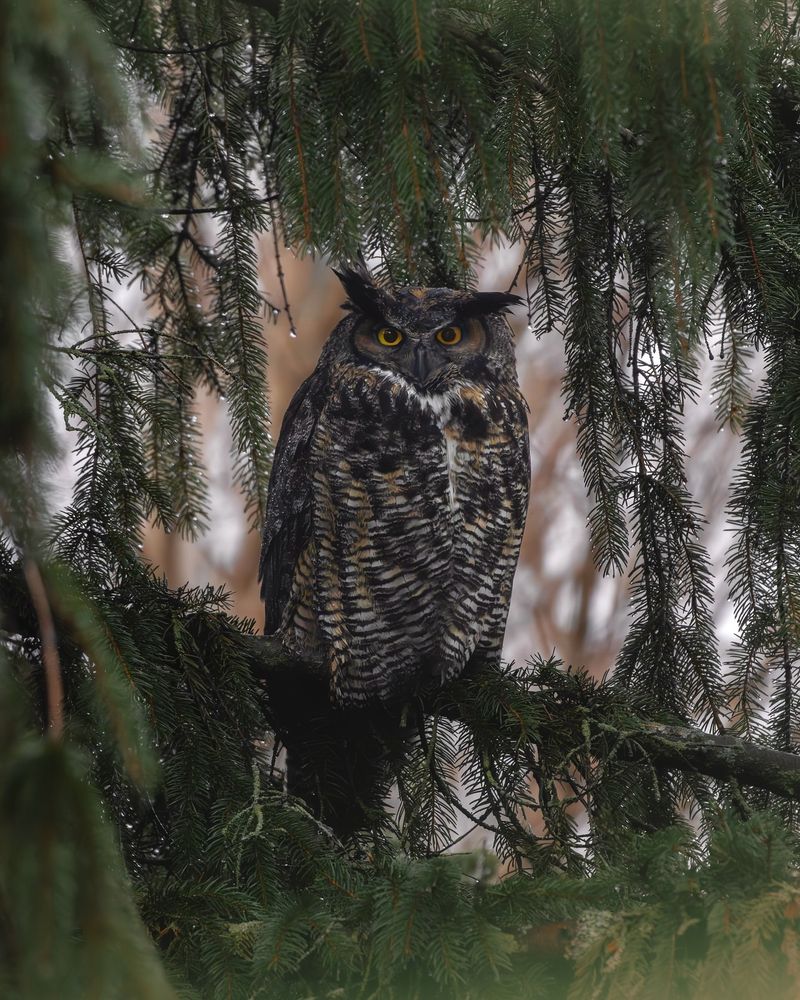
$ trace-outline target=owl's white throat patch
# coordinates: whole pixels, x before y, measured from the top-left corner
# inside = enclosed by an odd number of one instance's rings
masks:
[[[452,389],[442,392],[434,392],[420,391],[416,385],[400,374],[386,371],[383,375],[384,380],[398,386],[405,391],[408,397],[416,401],[420,408],[429,412],[435,417],[440,428],[444,428],[451,418],[453,401],[457,398],[457,391]]]
[[[433,414],[442,428],[448,423],[452,414],[452,405],[455,394],[452,390],[442,393],[434,393],[430,394],[414,390],[421,408],[426,409]]]

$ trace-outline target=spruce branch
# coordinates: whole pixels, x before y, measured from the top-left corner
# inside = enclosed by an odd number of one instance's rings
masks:
[[[597,719],[606,739],[622,761],[631,762],[647,757],[656,767],[695,773],[726,781],[732,781],[773,793],[785,798],[800,800],[800,755],[776,750],[726,734],[710,734],[693,727],[642,719],[630,725],[616,727]],[[255,673],[263,680],[276,684],[296,678],[298,670],[318,679],[325,675],[325,666],[320,662],[301,660],[288,654],[277,638],[270,636],[244,636],[245,641],[251,648]],[[454,721],[466,722],[455,700],[434,698],[428,708]],[[438,773],[434,776],[440,791],[444,792]],[[458,684],[470,684],[470,678],[463,678]],[[476,817],[470,813],[469,818],[475,823]]]
[[[775,750],[728,735],[709,734],[689,727],[652,722],[643,722],[640,730],[633,737],[651,756],[656,763],[665,767],[689,770],[723,780],[734,780],[739,783],[763,789],[789,799],[800,799],[800,755]]]

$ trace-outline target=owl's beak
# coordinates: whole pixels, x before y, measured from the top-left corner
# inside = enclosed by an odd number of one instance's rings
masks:
[[[434,369],[438,367],[438,361],[433,352],[428,349],[424,344],[418,343],[414,349],[412,357],[412,372],[416,379],[421,383],[425,383],[428,377]]]

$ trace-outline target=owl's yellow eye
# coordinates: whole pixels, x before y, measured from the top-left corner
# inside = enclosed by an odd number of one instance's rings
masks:
[[[462,339],[462,331],[460,327],[456,326],[451,326],[439,330],[436,334],[436,340],[441,344],[448,347],[457,345]]]
[[[379,343],[385,347],[396,347],[403,341],[403,334],[398,330],[388,327],[378,329],[376,336]]]

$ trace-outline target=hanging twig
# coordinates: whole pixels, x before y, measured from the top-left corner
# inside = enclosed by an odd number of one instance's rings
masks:
[[[170,48],[166,47],[149,47],[130,44],[117,41],[113,43],[117,48],[142,54],[151,54],[163,56],[176,55],[194,55],[209,52],[235,43],[241,40],[241,35],[220,40],[196,47],[186,46]]]
[[[55,625],[45,585],[38,566],[34,560],[28,557],[24,560],[23,571],[39,626],[42,646],[42,660],[44,665],[47,702],[48,731],[51,739],[56,742],[61,740],[63,732],[63,686]]]

